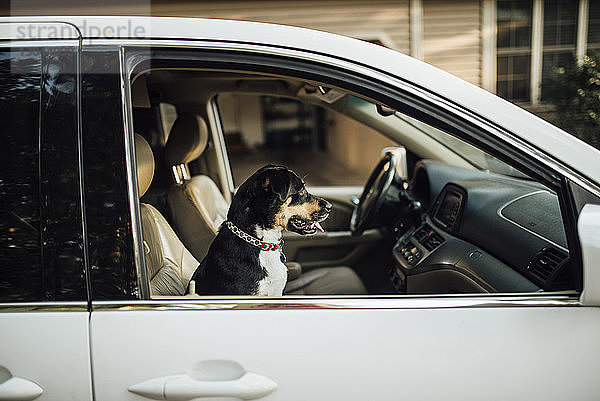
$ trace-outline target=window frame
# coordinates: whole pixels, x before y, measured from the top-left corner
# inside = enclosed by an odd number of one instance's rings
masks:
[[[546,45],[545,40],[546,18],[542,21],[543,27],[542,32],[541,67],[541,77],[539,77],[539,93],[537,93],[538,99],[543,102],[545,100],[544,91],[544,87],[546,83],[546,74],[552,74],[552,71],[546,71],[546,67],[554,68],[561,65],[554,62],[557,58],[566,57],[569,61],[572,60],[572,56],[577,53],[576,49],[578,44],[577,39],[578,39],[577,35],[579,28],[579,19],[578,10],[579,4],[575,4],[575,9],[575,30],[573,39],[573,43]],[[564,22],[564,20],[558,20],[555,26],[557,31],[559,31],[561,26],[566,26],[558,22]],[[544,60],[547,56],[552,58],[554,60],[549,63],[544,62]],[[544,2],[544,15],[546,15],[547,7],[546,0]],[[586,21],[586,26],[590,21]]]
[[[534,7],[532,7],[528,10],[531,12],[528,16],[532,23],[529,35],[527,46],[513,46],[509,44],[508,46],[500,48],[498,45],[499,34],[498,29],[498,3],[496,0],[496,16],[495,20],[496,28],[496,33],[495,38],[496,42],[495,46],[496,52],[495,59],[496,65],[495,88],[494,93],[498,93],[499,74],[499,70],[498,66],[500,57],[507,57],[507,62],[513,64],[515,57],[529,57],[525,81],[531,81],[534,79],[534,69],[533,50],[535,43],[534,37],[536,30],[535,21],[536,11]],[[509,91],[513,99],[513,84],[515,81],[514,76],[518,74],[511,73],[507,74],[510,78],[504,80],[511,88]],[[533,93],[532,91],[532,87],[528,87],[526,97],[531,98]]]
[[[572,208],[571,196],[566,180],[571,180],[600,196],[600,189],[576,172],[500,127],[453,103],[421,88],[377,70],[324,55],[258,45],[196,41],[165,40],[160,42],[149,40],[129,40],[121,43],[123,87],[130,88],[130,77],[149,68],[143,66],[143,57],[136,56],[136,51],[158,54],[162,57],[150,57],[153,67],[165,68],[168,63],[190,61],[211,69],[230,69],[235,62],[245,70],[267,73],[275,70],[278,74],[305,78],[307,70],[313,80],[343,87],[390,106],[402,106],[403,110],[410,109],[412,115],[435,126],[444,128],[456,136],[488,151],[502,160],[518,164],[519,168],[557,192],[559,196],[570,252],[579,275],[582,269],[581,256],[576,229],[576,212]],[[177,309],[183,304],[182,308],[206,309],[234,302],[236,308],[319,308],[407,308],[415,301],[435,305],[441,302],[446,307],[455,307],[509,304],[520,305],[525,300],[541,305],[552,299],[563,305],[578,305],[578,293],[546,292],[537,294],[430,295],[417,297],[403,294],[387,296],[370,295],[359,297],[338,296],[288,297],[272,299],[258,299],[254,297],[234,297],[151,300],[146,298],[123,302],[94,301],[95,307],[110,309],[127,305],[133,309],[151,309],[159,305]],[[123,112],[127,115],[127,135],[131,144],[133,134],[132,105],[128,88],[124,90]],[[138,194],[135,168],[131,161],[127,167],[130,199],[138,199]],[[132,214],[134,230],[134,242],[142,246],[140,212]],[[136,258],[138,266],[146,270],[142,252]],[[156,61],[161,58],[169,58],[164,66]],[[97,43],[104,45],[114,41],[102,40]],[[148,286],[147,282],[137,284]]]
[[[557,46],[550,46],[546,49],[543,43],[544,7],[544,0],[527,0],[532,2],[532,30],[531,47],[529,52],[530,58],[530,92],[528,101],[519,103],[526,106],[541,107],[542,88],[543,56],[545,50],[549,51],[565,49],[565,45]],[[503,51],[499,52],[496,45],[497,36],[497,0],[482,0],[482,85],[487,90],[493,93],[497,93],[497,83],[498,75],[496,67],[498,56]],[[600,48],[600,44],[590,46],[588,42],[589,10],[589,0],[579,0],[577,10],[575,53],[578,63],[582,63],[589,47],[595,49]]]

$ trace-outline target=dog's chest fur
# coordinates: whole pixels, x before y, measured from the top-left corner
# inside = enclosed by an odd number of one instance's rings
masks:
[[[259,256],[259,260],[260,266],[266,271],[266,277],[259,281],[258,290],[257,295],[264,296],[281,296],[287,281],[287,268],[281,260],[280,251],[260,251]],[[256,227],[256,233],[258,238],[262,238],[263,242],[278,243],[281,237],[281,230],[274,229],[266,230]]]

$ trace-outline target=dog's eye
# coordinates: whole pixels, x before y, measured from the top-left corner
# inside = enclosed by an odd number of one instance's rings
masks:
[[[298,195],[300,196],[304,196],[306,194],[306,190],[304,188],[302,189],[299,191],[298,190]]]

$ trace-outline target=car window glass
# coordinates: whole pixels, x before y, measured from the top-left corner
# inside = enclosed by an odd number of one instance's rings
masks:
[[[82,241],[82,220],[80,204],[79,177],[76,70],[77,66],[77,46],[69,47],[46,47],[42,50],[14,48],[0,52],[1,73],[0,78],[0,108],[4,116],[3,134],[4,144],[1,149],[0,188],[0,301],[68,301],[87,299]]]
[[[41,61],[41,51],[35,51],[14,49],[0,52],[0,111],[4,114],[2,132],[4,144],[1,148],[0,167],[0,237],[0,301],[38,300],[42,297],[40,229],[39,164],[39,128]]]

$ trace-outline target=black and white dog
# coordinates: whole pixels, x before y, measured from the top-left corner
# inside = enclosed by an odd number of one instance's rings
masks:
[[[313,234],[318,230],[323,231],[320,223],[328,217],[332,207],[330,203],[323,199],[309,194],[305,188],[304,183],[295,173],[285,167],[269,165],[258,170],[240,186],[233,199],[227,215],[228,220],[221,225],[219,232],[210,247],[208,253],[190,279],[195,281],[197,294],[281,296],[287,281],[287,269],[284,263],[282,233],[284,229],[305,235]]]

